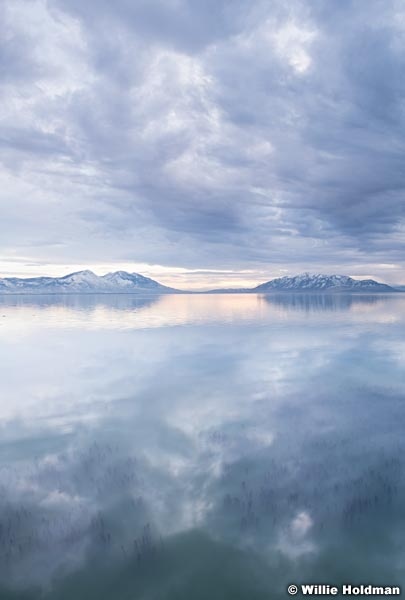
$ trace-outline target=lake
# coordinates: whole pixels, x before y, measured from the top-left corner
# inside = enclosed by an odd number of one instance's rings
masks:
[[[222,600],[287,598],[286,585],[303,583],[405,585],[405,294],[385,295],[173,295],[145,298],[130,295],[104,296],[2,296],[0,304],[0,599],[37,600]]]

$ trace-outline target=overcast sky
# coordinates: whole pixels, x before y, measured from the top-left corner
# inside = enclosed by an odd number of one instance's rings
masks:
[[[56,275],[88,267],[100,273],[123,268],[155,277],[165,283],[192,287],[260,282],[276,276],[306,271],[374,277],[385,282],[405,282],[405,3],[401,0],[4,0],[0,1],[0,210],[0,275]]]

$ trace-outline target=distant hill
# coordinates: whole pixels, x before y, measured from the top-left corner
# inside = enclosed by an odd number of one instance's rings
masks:
[[[304,292],[321,293],[326,292],[330,293],[335,292],[369,292],[373,293],[384,292],[395,292],[399,290],[388,285],[377,282],[371,279],[356,280],[348,276],[340,275],[327,275],[317,274],[313,275],[307,273],[296,276],[277,278],[264,283],[252,288],[228,289],[215,289],[204,293],[259,293],[282,292]]]
[[[385,284],[379,283],[372,279],[356,280],[348,276],[340,275],[328,275],[316,274],[312,275],[305,273],[298,276],[277,278],[262,284],[252,289],[253,292],[289,291],[304,292],[308,291],[315,292],[319,292],[352,291],[357,292],[361,291],[374,292],[396,292],[394,288]]]
[[[175,289],[162,285],[154,280],[136,273],[130,273],[119,271],[100,276],[89,270],[84,270],[61,277],[11,278],[0,278],[0,293],[12,294],[19,293],[43,294],[90,293],[146,293],[150,294],[177,293]]]
[[[84,270],[61,277],[9,278],[0,278],[0,294],[77,294],[130,293],[157,294],[187,293],[186,292],[162,285],[154,280],[136,273],[128,273],[124,271],[118,271],[99,276],[89,270]],[[277,278],[259,285],[253,288],[229,289],[217,289],[206,292],[188,292],[192,293],[219,293],[223,294],[240,293],[300,292],[372,292],[395,292],[400,290],[385,284],[379,283],[371,279],[357,280],[347,276],[339,275],[311,275],[307,273],[299,276]]]

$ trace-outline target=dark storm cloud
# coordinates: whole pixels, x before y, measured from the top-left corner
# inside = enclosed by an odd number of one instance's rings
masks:
[[[375,0],[369,3],[341,2],[199,2],[195,0],[91,2],[72,0],[4,2],[1,70],[2,119],[0,141],[5,183],[1,193],[8,240],[15,220],[15,243],[2,246],[4,253],[47,259],[30,248],[48,239],[49,225],[65,241],[51,258],[59,261],[130,260],[181,266],[230,268],[246,265],[286,264],[341,265],[402,262],[404,216],[404,120],[405,12],[400,2]],[[32,224],[28,246],[16,211],[9,206],[19,202],[26,222]]]

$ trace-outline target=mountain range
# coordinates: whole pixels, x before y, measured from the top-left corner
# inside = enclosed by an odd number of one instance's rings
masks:
[[[386,284],[379,283],[372,279],[356,280],[348,276],[340,275],[334,275],[312,274],[305,273],[297,276],[287,276],[274,279],[259,285],[253,288],[237,289],[219,289],[213,290],[207,293],[279,293],[289,292],[304,293],[309,292],[313,293],[358,292],[378,293],[385,292],[396,292],[400,290]]]
[[[187,293],[183,291],[165,286],[152,279],[136,273],[128,273],[124,271],[118,271],[99,276],[89,270],[84,270],[61,277],[10,278],[0,278],[0,294],[38,294],[123,293],[158,294]],[[318,274],[312,275],[305,273],[297,276],[277,278],[264,283],[252,288],[228,289],[215,289],[205,293],[251,293],[296,292],[329,293],[336,292],[395,292],[400,290],[402,286],[395,288],[371,279],[358,280],[342,275],[328,275]]]
[[[89,270],[84,270],[61,277],[11,278],[0,278],[0,293],[37,293],[44,294],[67,293],[149,293],[177,293],[175,289],[162,285],[154,280],[136,273],[131,274],[124,271],[120,271],[109,273],[103,276],[99,276]]]
[[[306,273],[301,275],[290,277],[287,276],[269,281],[254,288],[254,292],[287,291],[348,291],[371,291],[383,292],[395,291],[391,286],[377,282],[371,279],[356,280],[348,276],[338,275],[324,275],[320,274],[312,275]]]

